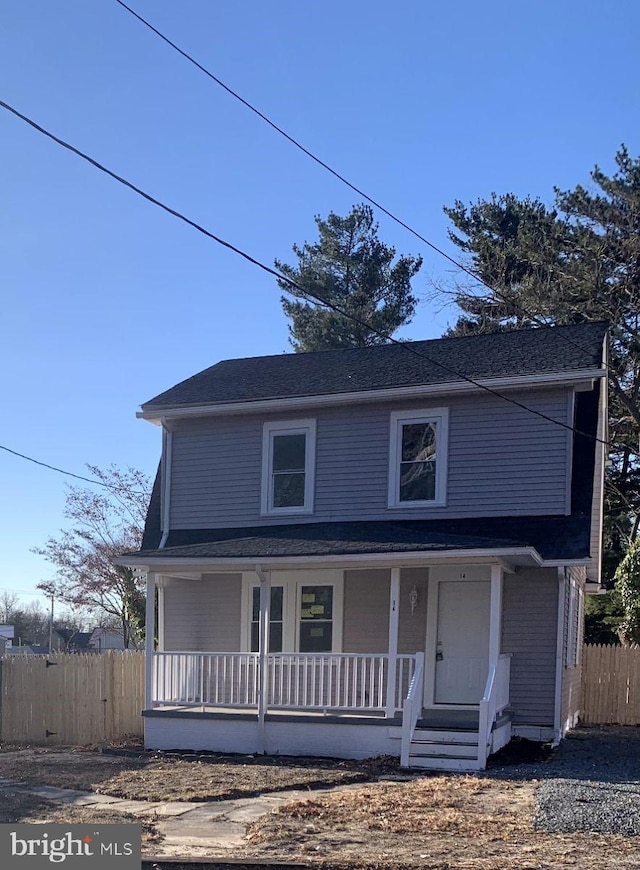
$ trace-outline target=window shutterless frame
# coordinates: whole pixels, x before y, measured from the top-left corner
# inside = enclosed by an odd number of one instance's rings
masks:
[[[390,419],[389,487],[388,508],[437,507],[446,505],[447,468],[448,462],[448,432],[449,414],[448,407],[391,412]]]
[[[273,607],[275,595],[281,599],[281,609],[273,610],[270,625],[270,641],[281,636],[280,651],[272,648],[271,652],[300,652],[302,647],[306,647],[308,652],[319,651],[337,653],[342,651],[344,595],[344,571],[336,569],[319,569],[294,571],[271,571],[271,590],[282,590],[272,594],[271,602]],[[240,648],[246,652],[256,645],[255,614],[259,584],[253,572],[243,572],[243,580]]]
[[[315,465],[316,419],[293,420],[265,422],[263,428],[261,501],[261,515],[285,515],[306,514],[313,513]]]

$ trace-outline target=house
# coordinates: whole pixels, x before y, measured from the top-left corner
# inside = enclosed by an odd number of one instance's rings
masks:
[[[91,652],[89,646],[93,632],[87,631],[79,631],[71,629],[65,629],[63,637],[65,638],[66,647],[66,651],[70,653],[87,653]]]
[[[585,583],[599,581],[606,426],[606,324],[586,324],[372,347],[223,361],[142,404],[139,416],[162,427],[163,448],[141,550],[117,561],[147,574],[147,678],[144,716],[147,747],[359,757],[399,754],[405,767],[481,770],[491,754],[515,736],[557,742],[579,717],[581,625]]]
[[[97,652],[103,652],[107,650],[116,650],[121,651],[125,649],[123,631],[120,629],[100,627],[96,627],[91,633],[87,646],[88,651]]]
[[[0,624],[0,657],[5,653],[5,649],[9,647],[13,644],[15,632],[14,626],[9,624]]]
[[[25,644],[9,646],[5,646],[4,653],[7,655],[45,655],[49,653],[49,649],[48,645],[42,644],[37,644]]]

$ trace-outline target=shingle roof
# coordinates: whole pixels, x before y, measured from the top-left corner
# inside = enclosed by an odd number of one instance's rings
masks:
[[[235,529],[210,529],[171,531],[165,549],[143,549],[134,555],[139,557],[229,559],[247,560],[292,557],[318,557],[334,555],[359,555],[389,553],[428,552],[474,549],[500,549],[532,547],[546,560],[568,560],[589,558],[589,516],[576,514],[569,516],[497,517],[448,520],[331,522]]]
[[[167,390],[144,404],[143,411],[169,407],[278,399],[455,382],[467,378],[476,379],[578,371],[601,365],[602,346],[607,324],[596,322],[408,343],[411,349],[395,344],[298,354],[289,354],[222,361]]]

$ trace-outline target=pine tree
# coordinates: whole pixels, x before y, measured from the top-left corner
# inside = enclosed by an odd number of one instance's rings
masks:
[[[289,325],[290,341],[296,352],[376,345],[386,340],[378,334],[390,335],[413,318],[417,301],[411,290],[411,281],[422,265],[422,257],[400,256],[394,264],[396,250],[378,239],[378,225],[374,220],[372,209],[366,205],[356,205],[345,218],[331,212],[326,220],[316,215],[319,239],[317,243],[292,246],[299,263],[294,267],[275,260],[275,266],[284,275],[309,292],[309,296],[295,290],[285,280],[278,280],[278,285],[288,295],[281,298],[284,313],[292,321]],[[312,297],[324,300],[363,322],[359,323],[332,310]]]

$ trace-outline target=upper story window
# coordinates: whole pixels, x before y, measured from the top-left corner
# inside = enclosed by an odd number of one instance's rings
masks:
[[[263,438],[262,482],[262,502],[261,506],[263,514],[309,513],[313,510],[316,420],[298,420],[296,421],[270,422],[264,423]]]
[[[391,412],[389,483],[389,507],[443,506],[446,502],[447,447],[448,435],[448,409],[440,408],[429,410]]]

